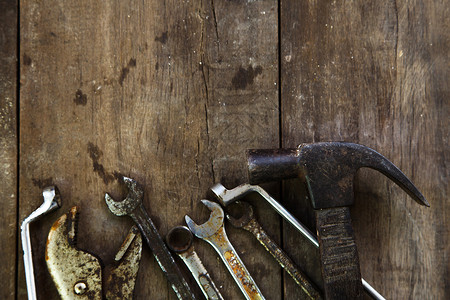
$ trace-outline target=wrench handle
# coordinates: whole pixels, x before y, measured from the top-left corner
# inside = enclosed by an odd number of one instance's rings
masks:
[[[195,250],[192,248],[182,253],[178,253],[178,255],[183,261],[193,275],[197,283],[201,289],[206,299],[211,300],[224,300],[221,294],[212,280],[209,274],[203,265]]]
[[[190,289],[188,284],[180,271],[168,249],[144,207],[141,203],[130,215],[142,233],[156,260],[161,268],[179,299],[195,299],[194,295]]]
[[[319,290],[315,286],[309,279],[296,265],[290,258],[276,243],[265,231],[255,218],[252,218],[249,223],[242,227],[244,229],[252,233],[256,238],[264,247],[276,260],[283,268],[294,280],[302,289],[306,293],[310,299],[322,299]]]
[[[220,255],[227,268],[240,288],[244,295],[247,300],[264,300],[262,294],[242,261],[239,257],[236,251],[230,243],[222,226],[213,236],[214,241],[208,240],[208,241],[215,249]]]

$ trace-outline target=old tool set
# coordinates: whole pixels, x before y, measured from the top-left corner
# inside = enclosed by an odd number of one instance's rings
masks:
[[[257,285],[263,284],[254,280],[228,238],[224,226],[225,218],[233,226],[250,232],[294,280],[309,299],[362,299],[364,291],[374,299],[385,299],[361,277],[358,254],[351,222],[349,208],[354,202],[353,179],[357,170],[362,167],[368,167],[379,171],[395,182],[421,205],[429,206],[428,202],[407,177],[387,159],[372,149],[357,144],[339,142],[304,144],[292,149],[248,150],[248,166],[249,182],[229,190],[219,183],[210,188],[217,201],[200,200],[210,211],[209,219],[204,224],[198,224],[186,214],[185,223],[173,228],[162,238],[143,205],[144,191],[139,183],[128,177],[121,178],[128,189],[126,199],[115,201],[109,194],[105,194],[106,205],[114,215],[131,217],[135,223],[116,255],[114,265],[104,266],[95,255],[77,248],[77,225],[79,221],[79,208],[75,207],[58,218],[49,231],[45,254],[48,270],[62,299],[132,299],[142,251],[142,236],[150,249],[176,295],[180,299],[196,299],[195,294],[180,270],[174,256],[178,256],[192,275],[206,299],[224,299],[193,246],[194,236],[210,244],[223,262],[246,299],[265,299]],[[319,288],[294,262],[289,256],[263,229],[252,206],[242,200],[248,193],[254,193],[264,200],[291,225],[316,247],[319,247],[323,288]],[[299,177],[305,182],[316,218],[317,234],[312,233],[276,200],[257,184]],[[38,217],[61,206],[61,199],[57,187],[48,187],[43,190],[44,203],[22,223],[22,242],[24,253],[24,262],[29,299],[36,299],[29,228],[29,223]]]

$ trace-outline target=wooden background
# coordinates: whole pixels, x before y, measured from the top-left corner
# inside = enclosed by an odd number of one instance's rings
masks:
[[[104,204],[104,192],[120,198],[123,194],[116,177],[121,174],[135,178],[146,187],[145,206],[163,236],[173,226],[182,224],[185,213],[198,222],[206,221],[209,212],[198,201],[208,197],[208,187],[219,181],[230,189],[246,181],[245,149],[291,147],[303,142],[346,141],[364,144],[384,154],[410,177],[431,204],[430,208],[420,207],[399,188],[375,171],[361,169],[356,179],[356,203],[352,210],[363,277],[388,299],[443,299],[449,297],[449,221],[448,188],[449,6],[447,1],[366,1],[226,0],[110,1],[0,1],[0,173],[1,185],[0,240],[2,252],[0,259],[1,299],[27,299],[19,235],[19,223],[42,203],[42,188],[51,184],[58,185],[62,195],[64,207],[31,225],[35,271],[39,299],[56,299],[57,295],[44,261],[45,240],[52,223],[73,205],[80,205],[79,246],[99,255],[106,264],[111,263],[132,222],[112,215]],[[230,238],[267,299],[302,299],[304,295],[250,234],[227,227]],[[265,228],[310,275],[321,286],[317,270],[317,258],[300,235],[287,225],[260,199],[251,199]],[[149,250],[144,248],[135,294],[136,299],[176,299]],[[264,186],[314,231],[310,204],[305,200],[302,182],[292,181]],[[243,298],[211,246],[197,239],[194,246],[226,299]]]

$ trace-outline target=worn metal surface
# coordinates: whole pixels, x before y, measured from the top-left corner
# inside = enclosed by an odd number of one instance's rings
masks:
[[[232,203],[240,199],[246,195],[254,192],[259,194],[270,205],[271,205],[274,210],[288,222],[292,225],[305,237],[313,244],[317,244],[316,237],[313,233],[302,224],[288,211],[275,199],[268,194],[264,189],[257,185],[245,184],[240,185],[233,189],[229,190],[225,188],[222,184],[218,183],[211,187],[211,190],[223,206],[227,206]]]
[[[132,299],[133,293],[141,256],[142,246],[142,239],[136,227],[132,228],[118,252],[115,266],[107,266],[103,272],[101,260],[92,254],[77,248],[78,207],[72,207],[69,213],[63,215],[55,222],[50,230],[47,241],[45,256],[46,263],[53,280],[62,299],[101,299],[104,297],[107,299]],[[106,280],[105,287],[102,286],[102,279],[106,273]]]
[[[108,194],[105,195],[105,200],[108,207],[112,213],[118,216],[122,216],[126,215],[130,216],[139,228],[159,265],[174,291],[179,299],[196,299],[185,279],[181,273],[172,256],[151,219],[147,213],[142,203],[143,195],[143,188],[134,180],[127,177],[123,177],[123,181],[127,186],[129,191],[127,197],[121,201],[116,201]]]
[[[359,258],[353,230],[351,222],[350,211],[348,207],[337,207],[339,208],[322,209],[316,210],[316,221],[319,239],[319,249],[321,260],[321,268],[325,294],[327,299],[362,299],[363,293],[361,282],[361,276],[359,264]]]
[[[186,215],[185,218],[187,225],[194,235],[208,242],[218,253],[246,298],[247,299],[264,299],[264,298],[258,287],[228,239],[224,227],[224,213],[219,204],[206,200],[200,200],[211,212],[208,221],[201,225],[197,225],[190,217]]]
[[[298,267],[287,254],[277,244],[267,233],[262,227],[256,219],[252,205],[247,202],[238,201],[234,203],[239,207],[240,217],[237,218],[233,217],[227,210],[227,218],[233,226],[246,230],[253,234],[256,238],[264,247],[276,260],[281,266],[294,280],[303,290],[310,299],[322,299],[320,292],[316,286],[311,281]]]
[[[356,173],[360,168],[366,167],[374,169],[385,175],[399,186],[419,204],[429,206],[428,202],[407,176],[386,158],[374,150],[363,145],[341,142],[326,142],[320,143],[302,144],[293,149],[248,150],[248,170],[250,183],[255,184],[271,181],[299,177],[304,178],[308,187],[309,196],[315,209],[353,205],[354,201],[353,180]]]
[[[33,261],[31,241],[30,239],[29,224],[44,215],[56,209],[61,207],[61,199],[59,191],[56,186],[45,187],[42,193],[44,200],[40,207],[31,213],[28,217],[23,220],[21,227],[21,235],[23,254],[24,265],[27,288],[28,299],[33,300],[37,299],[35,282],[34,275]]]
[[[133,226],[130,230],[126,238],[122,244],[115,257],[115,262],[113,266],[107,267],[108,275],[104,287],[106,299],[110,300],[115,299],[119,300],[122,299],[132,299],[135,285],[139,268],[142,251],[142,237],[137,227]]]
[[[80,299],[100,299],[102,296],[102,272],[101,265],[98,258],[91,254],[76,248],[78,213],[77,207],[73,207],[68,214],[64,214],[55,222],[51,228],[48,236],[45,257],[48,269],[62,299],[73,299],[75,296],[74,288],[84,284],[86,288],[81,294],[76,296]]]
[[[214,185],[211,189],[219,201],[225,206],[230,204],[240,199],[249,193],[256,192],[271,205],[274,209],[312,244],[317,248],[319,248],[319,243],[316,235],[311,232],[305,225],[300,222],[263,189],[257,185],[243,184],[231,190],[227,190],[222,184],[219,183]],[[373,299],[382,300],[385,298],[377,291],[365,280],[361,277],[361,281],[364,289]]]
[[[202,291],[206,299],[217,300],[224,300],[220,292],[214,283],[195,250],[193,244],[193,236],[191,231],[186,226],[176,226],[170,230],[166,236],[166,242],[169,248],[179,256],[188,268]]]
[[[353,188],[353,180],[357,170],[363,167],[367,167],[380,171],[403,189],[417,202],[422,205],[429,206],[428,202],[413,184],[394,164],[377,152],[365,146],[351,143],[337,142],[302,144],[295,149],[253,150],[248,151],[248,170],[251,183],[292,178],[296,176],[305,179],[310,198],[314,209],[316,209],[316,221],[321,258],[321,268],[324,285],[325,297],[332,299],[338,299],[343,297],[356,298],[362,298],[362,288],[358,254],[348,208],[341,209],[354,203]],[[334,208],[336,213],[321,209]]]

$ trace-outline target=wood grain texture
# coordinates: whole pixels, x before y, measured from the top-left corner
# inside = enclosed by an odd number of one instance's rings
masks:
[[[0,278],[2,282],[0,292],[0,299],[14,299],[15,294],[16,262],[19,257],[17,250],[16,240],[18,227],[17,212],[17,152],[18,148],[17,137],[17,18],[17,11],[18,5],[17,1],[0,1],[0,97],[0,196],[2,207],[0,214],[0,247],[2,251],[0,258]]]
[[[206,93],[208,125],[208,138],[210,147],[212,176],[214,182],[221,182],[228,188],[232,188],[247,181],[245,149],[256,147],[277,147],[279,142],[278,97],[278,55],[277,48],[278,34],[277,29],[278,13],[276,1],[216,1],[205,1],[204,52],[202,68]],[[226,229],[230,239],[262,293],[268,299],[281,299],[281,271],[276,262],[251,235],[226,224]],[[230,282],[230,276],[219,261],[210,259],[216,257],[212,249],[207,248],[202,254],[215,280],[224,284],[224,290],[233,291],[227,295],[231,299],[239,299],[243,297],[234,284]],[[279,217],[260,199],[254,199],[253,203],[267,231],[277,240],[279,239]]]
[[[281,1],[280,19],[281,49],[281,115],[283,147],[292,147],[303,142],[334,141],[347,141],[361,143],[373,148],[386,156],[408,175],[431,203],[431,208],[420,207],[400,189],[377,172],[362,170],[357,176],[356,203],[352,210],[352,216],[360,258],[362,276],[387,298],[409,299],[444,298],[448,295],[448,240],[449,234],[448,217],[448,153],[448,56],[448,6],[444,2],[422,1],[357,1],[349,2]],[[296,195],[298,188],[292,185],[287,187],[285,197],[291,207],[296,207],[300,218],[307,220],[311,227],[311,214],[303,191]],[[294,298],[295,292],[286,284],[285,291],[287,298]],[[287,239],[287,249],[295,249],[297,243]],[[285,236],[289,237],[291,231],[287,227]]]
[[[231,188],[246,181],[245,150],[251,148],[293,147],[302,142],[342,140],[364,144],[382,153],[407,174],[430,202],[431,208],[420,207],[400,189],[374,171],[362,170],[356,178],[356,203],[351,210],[363,277],[387,298],[410,299],[445,299],[450,293],[446,280],[449,276],[448,169],[448,88],[449,8],[444,1],[352,1],[338,2],[281,0],[133,1],[37,1],[20,0],[20,78],[12,67],[16,64],[16,42],[0,44],[2,67],[0,71],[0,122],[2,199],[8,206],[1,218],[0,236],[8,254],[1,257],[3,287],[0,298],[27,299],[20,249],[16,251],[15,239],[18,222],[42,203],[41,188],[55,183],[61,191],[64,207],[32,225],[31,231],[39,299],[59,299],[42,258],[50,225],[73,205],[80,205],[79,246],[99,255],[106,264],[111,263],[132,222],[112,215],[104,203],[105,191],[118,198],[125,194],[117,180],[122,174],[133,177],[145,186],[145,206],[163,236],[173,226],[182,224],[185,213],[200,223],[207,219],[208,211],[198,200],[208,197],[208,188],[217,181]],[[304,294],[250,234],[226,226],[229,237],[267,299],[305,299]],[[257,197],[249,197],[265,230],[278,241],[283,238],[285,251],[322,288],[318,252],[285,222],[280,231],[279,217]],[[145,247],[135,294],[136,299],[176,299],[150,252]],[[214,281],[226,298],[241,299],[241,294],[212,248],[201,240],[195,240],[195,247]],[[283,204],[314,231],[315,219],[301,181],[293,180],[284,182]],[[0,41],[16,37],[15,1],[1,1]],[[17,155],[16,110],[16,79],[20,79],[20,151]],[[16,219],[17,183],[19,187],[19,215]],[[273,195],[278,191],[276,186],[267,186]],[[17,162],[21,175],[17,179]]]
[[[183,224],[183,218],[186,213],[199,222],[205,221],[208,213],[198,200],[206,197],[208,189],[218,179],[229,185],[243,182],[245,173],[243,168],[245,148],[278,146],[277,45],[277,6],[275,1],[242,2],[238,1],[123,1],[117,2],[79,1],[75,3],[60,1],[37,2],[23,0],[21,4],[21,55],[28,64],[21,63],[21,87],[20,182],[20,217],[27,215],[38,203],[41,189],[48,184],[56,184],[62,193],[63,205],[60,211],[37,223],[32,233],[36,256],[35,264],[39,298],[56,299],[57,294],[43,260],[46,235],[53,221],[75,204],[80,205],[80,216],[78,246],[100,256],[106,264],[110,263],[131,224],[131,220],[114,217],[104,204],[104,192],[118,198],[124,195],[117,181],[118,175],[128,175],[146,186],[144,204],[161,234],[165,235],[172,226]],[[272,300],[280,297],[280,272],[275,262],[267,264],[267,255],[261,247],[254,251],[246,244],[251,238],[231,231],[229,236],[258,283],[274,278],[278,285],[261,287]],[[137,299],[174,299],[175,295],[146,247],[143,255],[135,293]],[[212,248],[202,241],[196,241],[195,246],[217,285],[226,298],[238,299],[242,296]],[[273,212],[264,213],[273,228],[277,228],[278,219]],[[19,298],[25,298],[25,280],[19,274]]]

